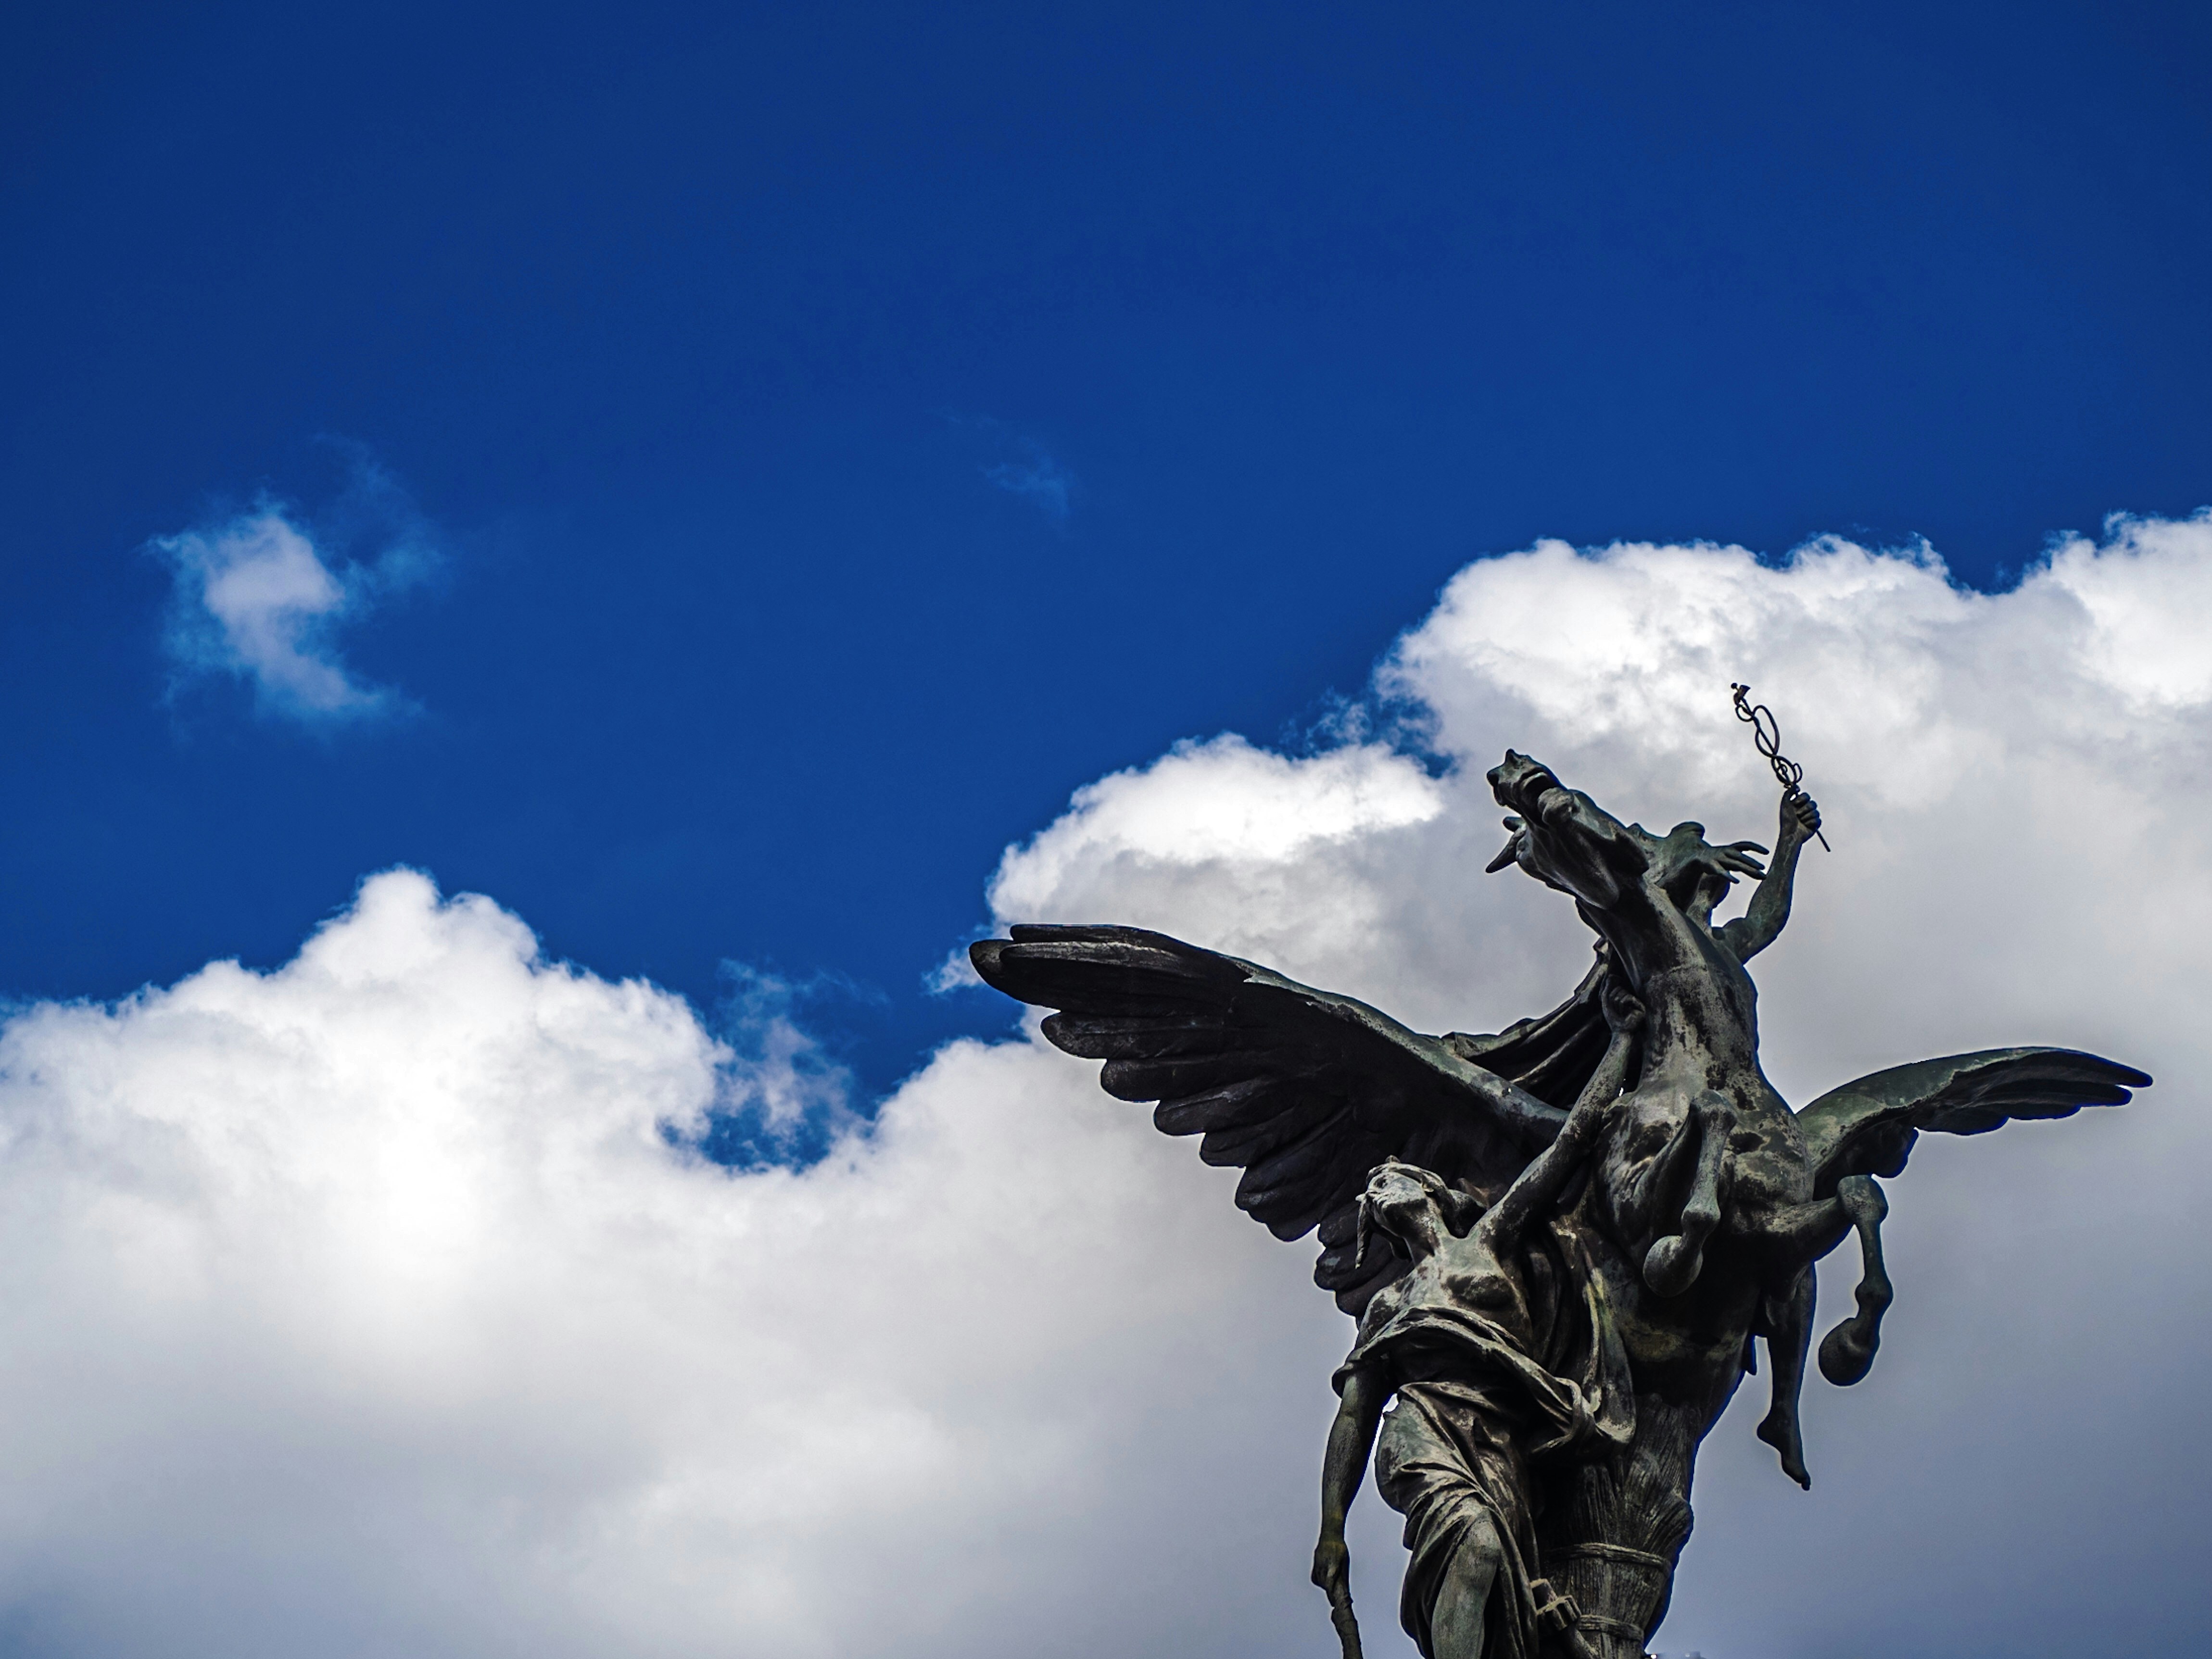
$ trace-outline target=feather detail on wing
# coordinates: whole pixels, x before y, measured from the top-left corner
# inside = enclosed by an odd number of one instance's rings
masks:
[[[2140,1070],[2087,1053],[2057,1048],[2013,1048],[1952,1055],[1893,1067],[1856,1079],[1818,1098],[1796,1115],[1814,1168],[1816,1196],[1826,1197],[1847,1175],[1891,1176],[1901,1172],[1921,1130],[1959,1134],[1984,1133],[2011,1120],[2064,1118],[2087,1106],[2124,1104],[2152,1079]]]
[[[1416,1033],[1364,1003],[1299,984],[1262,967],[1145,930],[1117,927],[1022,926],[970,947],[971,960],[985,982],[1018,1000],[1058,1011],[1043,1021],[1044,1036],[1069,1054],[1105,1061],[1100,1084],[1123,1100],[1157,1101],[1155,1124],[1168,1134],[1201,1134],[1200,1155],[1206,1164],[1243,1168],[1235,1202],[1285,1241],[1318,1227],[1324,1251],[1315,1278],[1353,1311],[1389,1273],[1354,1273],[1356,1204],[1370,1170],[1387,1157],[1405,1158],[1451,1181],[1492,1187],[1507,1182],[1556,1134],[1566,1112],[1466,1058],[1443,1040]]]

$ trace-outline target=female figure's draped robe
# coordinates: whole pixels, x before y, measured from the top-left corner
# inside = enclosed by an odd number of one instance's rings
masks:
[[[1376,1482],[1386,1502],[1406,1516],[1404,1541],[1411,1554],[1401,1601],[1401,1624],[1431,1659],[1431,1626],[1445,1571],[1466,1535],[1486,1510],[1502,1549],[1489,1603],[1484,1659],[1534,1659],[1539,1647],[1531,1460],[1557,1454],[1596,1455],[1626,1447],[1633,1431],[1633,1398],[1626,1356],[1601,1287],[1573,1232],[1539,1224],[1510,1267],[1479,1242],[1480,1229],[1453,1237],[1374,1295],[1362,1317],[1354,1346],[1334,1380],[1340,1394],[1352,1367],[1376,1365],[1395,1393],[1396,1403],[1382,1421],[1376,1452]]]

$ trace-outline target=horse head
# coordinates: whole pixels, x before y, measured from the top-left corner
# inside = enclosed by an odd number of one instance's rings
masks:
[[[1547,765],[1509,749],[1502,763],[1486,775],[1498,802],[1512,814],[1504,820],[1511,839],[1486,868],[1492,872],[1516,864],[1537,879],[1599,911],[1612,910],[1649,866],[1651,840],[1602,811],[1587,794],[1565,787]]]
[[[1511,839],[1486,867],[1492,872],[1516,864],[1533,877],[1599,912],[1614,912],[1626,891],[1639,885],[1661,889],[1680,910],[1706,916],[1740,873],[1759,878],[1765,871],[1748,854],[1765,850],[1748,842],[1717,848],[1705,840],[1703,824],[1681,823],[1663,837],[1607,814],[1586,793],[1565,787],[1548,765],[1509,749],[1502,763],[1486,775],[1497,801],[1512,813],[1504,820]]]

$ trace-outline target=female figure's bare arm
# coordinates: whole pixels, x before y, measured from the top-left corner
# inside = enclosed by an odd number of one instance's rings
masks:
[[[1333,1603],[1348,1602],[1348,1553],[1344,1537],[1346,1517],[1364,1478],[1382,1409],[1392,1390],[1380,1368],[1370,1363],[1354,1367],[1346,1377],[1338,1413],[1328,1434],[1322,1483],[1322,1526],[1312,1568],[1312,1581],[1328,1593]]]
[[[1795,872],[1804,842],[1816,834],[1821,823],[1817,805],[1810,796],[1799,793],[1783,797],[1777,848],[1765,875],[1756,890],[1745,915],[1717,930],[1717,938],[1744,962],[1771,945],[1782,931],[1790,916]]]

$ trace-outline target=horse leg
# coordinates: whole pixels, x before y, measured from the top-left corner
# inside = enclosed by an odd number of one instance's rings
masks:
[[[1804,1459],[1799,1415],[1799,1401],[1814,1311],[1815,1280],[1811,1267],[1799,1268],[1782,1294],[1763,1296],[1757,1334],[1765,1336],[1771,1372],[1770,1409],[1754,1432],[1778,1451],[1784,1473],[1808,1491],[1810,1481]]]
[[[1881,1319],[1893,1298],[1893,1288],[1887,1273],[1880,1233],[1881,1224],[1887,1212],[1887,1200],[1871,1176],[1854,1176],[1839,1181],[1836,1195],[1859,1235],[1863,1255],[1863,1274],[1855,1293],[1857,1311],[1830,1332],[1821,1343],[1819,1356],[1820,1369],[1829,1382],[1838,1386],[1852,1386],[1868,1376],[1879,1346]]]
[[[1698,1154],[1690,1193],[1680,1213],[1678,1233],[1658,1239],[1646,1254],[1643,1272],[1647,1285],[1662,1297],[1674,1297],[1689,1288],[1701,1271],[1704,1245],[1721,1221],[1732,1173],[1728,1142],[1735,1123],[1735,1112],[1725,1097],[1710,1090],[1698,1097],[1690,1114],[1698,1130]]]
[[[1782,1206],[1768,1209],[1735,1209],[1728,1216],[1727,1231],[1730,1237],[1755,1249],[1769,1273],[1776,1279],[1821,1259],[1850,1234],[1853,1224],[1850,1212],[1838,1197]]]
[[[1680,1115],[1658,1149],[1633,1169],[1621,1170],[1612,1177],[1609,1198],[1616,1237],[1625,1242],[1650,1237],[1657,1232],[1667,1204],[1686,1188],[1697,1147],[1697,1120],[1689,1102],[1680,1103]]]

